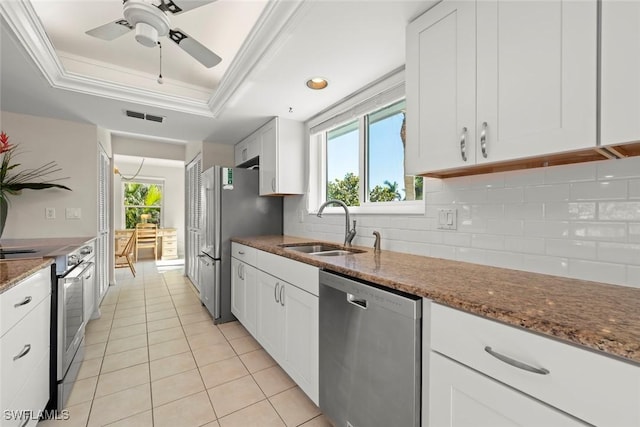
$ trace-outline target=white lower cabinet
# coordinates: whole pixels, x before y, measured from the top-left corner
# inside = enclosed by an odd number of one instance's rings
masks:
[[[232,243],[232,312],[245,327],[283,369],[309,397],[314,403],[318,404],[319,387],[318,382],[318,343],[319,331],[318,268],[312,266],[235,243]]]
[[[623,427],[640,425],[640,367],[484,318],[433,303],[431,308],[430,349],[429,367],[428,392],[429,399],[428,418],[430,427],[451,426],[459,427],[466,426],[576,426],[589,425]]]
[[[10,426],[36,426],[39,412],[43,410],[49,398],[49,353],[50,349],[49,338],[51,298],[50,294],[51,288],[50,267],[46,267],[22,281],[12,288],[0,295],[0,310],[2,321],[0,328],[0,371],[2,379],[0,383],[0,406],[3,411],[0,423],[1,427]]]
[[[431,399],[430,426],[465,427],[536,427],[545,426],[562,427],[587,426],[573,418],[469,368],[436,353],[431,353]]]

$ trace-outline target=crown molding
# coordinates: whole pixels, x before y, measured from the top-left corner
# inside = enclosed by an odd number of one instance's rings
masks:
[[[212,117],[212,113],[206,101],[183,97],[169,95],[111,82],[66,71],[43,27],[30,1],[0,1],[0,11],[17,40],[21,44],[48,82],[53,88],[128,102],[163,108],[174,111],[208,117]]]
[[[275,54],[288,38],[299,19],[311,6],[309,0],[275,0],[269,1],[249,35],[234,58],[219,85],[208,101],[159,93],[66,71],[60,60],[35,11],[30,0],[0,1],[0,11],[16,38],[53,88],[150,106],[202,116],[216,118],[222,113],[230,100],[259,64]]]
[[[219,117],[232,97],[237,93],[241,86],[260,64],[265,62],[277,52],[289,37],[302,16],[311,8],[311,0],[270,0],[266,6],[247,38],[242,45],[221,81],[217,89],[213,94],[208,103],[214,118]]]

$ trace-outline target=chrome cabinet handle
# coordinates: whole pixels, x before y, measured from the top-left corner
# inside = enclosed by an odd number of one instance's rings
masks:
[[[280,303],[284,308],[284,294],[285,288],[283,284],[280,289]]]
[[[486,137],[488,125],[486,121],[482,123],[482,128],[480,137],[482,156],[487,159],[488,155],[486,143]]]
[[[274,290],[274,298],[276,302],[276,303],[280,303],[279,299],[278,298],[279,294],[278,289],[280,286],[279,282],[277,282],[275,287]]]
[[[491,346],[487,346],[483,349],[492,356],[503,362],[520,369],[537,374],[546,375],[550,373],[550,371],[544,368],[537,368],[516,360],[509,357],[496,352],[492,350]]]
[[[14,304],[14,308],[15,308],[26,305],[32,301],[32,297],[30,296],[28,296],[24,298],[24,300],[18,303]]]
[[[466,162],[467,161],[466,146],[466,141],[467,127],[463,127],[460,139],[460,147],[462,160]]]
[[[242,157],[243,161],[247,159],[247,148],[246,148],[242,150]]]
[[[239,255],[244,255],[245,253],[245,252],[241,250],[239,251],[238,252]]]
[[[275,182],[275,178],[272,178],[271,187],[272,187],[272,191],[274,191],[275,193],[276,189]]]
[[[13,361],[15,361],[25,356],[29,353],[31,349],[31,345],[30,344],[26,344],[23,348],[19,354],[13,357]]]

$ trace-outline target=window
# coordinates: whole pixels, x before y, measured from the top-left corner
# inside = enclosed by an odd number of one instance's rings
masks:
[[[124,217],[127,230],[135,227],[136,223],[146,222],[158,224],[159,227],[161,223],[162,213],[163,185],[161,183],[139,182],[123,182]]]
[[[423,178],[404,174],[405,114],[405,100],[402,99],[361,115],[355,119],[323,132],[320,139],[324,144],[324,197],[322,201],[338,198],[348,206],[396,205],[400,202],[423,200]]]

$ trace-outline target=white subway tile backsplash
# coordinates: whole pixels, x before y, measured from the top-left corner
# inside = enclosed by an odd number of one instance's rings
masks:
[[[548,221],[526,220],[524,222],[524,235],[527,237],[561,238],[565,238],[569,236],[570,224],[568,221]]]
[[[598,242],[598,246],[597,257],[599,261],[625,264],[632,265],[640,265],[640,244],[626,243]]]
[[[570,254],[572,258],[592,260],[597,259],[597,247],[596,242],[591,241],[564,239],[546,239],[546,254],[554,256],[566,256]]]
[[[487,219],[487,233],[501,235],[522,236],[524,233],[524,221],[519,219],[501,219]]]
[[[575,183],[571,184],[571,200],[624,200],[627,196],[627,181],[599,181],[597,182]]]
[[[613,160],[608,160],[596,162],[595,163],[597,167],[597,175],[599,180],[619,179],[640,178],[640,157],[630,157],[625,159]]]
[[[522,203],[524,200],[524,192],[523,188],[507,188],[489,189],[487,193],[487,203]]]
[[[504,205],[504,218],[523,219],[542,220],[544,216],[544,204],[540,202],[536,202],[534,203],[517,203],[513,204],[509,203]]]
[[[596,202],[551,202],[544,204],[544,214],[546,220],[596,220]]]
[[[622,264],[618,264],[580,260],[573,260],[569,260],[569,277],[585,280],[623,285],[626,281],[626,267]]]
[[[572,238],[594,240],[625,241],[627,237],[627,227],[625,223],[586,222],[577,222],[575,223],[571,223],[571,230],[570,234]]]
[[[640,179],[635,179],[633,180],[629,180],[628,183],[629,199],[639,199],[640,197]]]
[[[505,251],[509,252],[533,254],[545,254],[545,239],[541,238],[521,237],[517,237],[505,236]]]
[[[558,185],[542,185],[527,187],[524,188],[524,201],[529,202],[551,202],[568,201],[570,198],[571,186],[568,184],[560,184]]]
[[[640,202],[600,202],[598,205],[598,219],[607,221],[609,220],[618,221],[640,221]]]
[[[579,164],[574,164],[544,168],[545,174],[545,184],[559,184],[586,181],[595,181],[597,176],[597,166],[592,163],[583,163]]]
[[[359,222],[355,244],[373,245],[372,230],[382,232],[384,249],[496,266],[640,287],[640,157],[632,158],[446,179],[424,178],[425,215],[352,215]],[[301,209],[306,210],[306,199],[286,197],[285,202],[285,233],[341,243],[344,237],[344,215],[306,216],[303,223],[298,223],[297,212]],[[438,209],[458,209],[458,230],[437,230]]]
[[[472,234],[471,245],[474,248],[488,249],[499,250],[504,250],[504,237],[502,236],[486,234]]]

